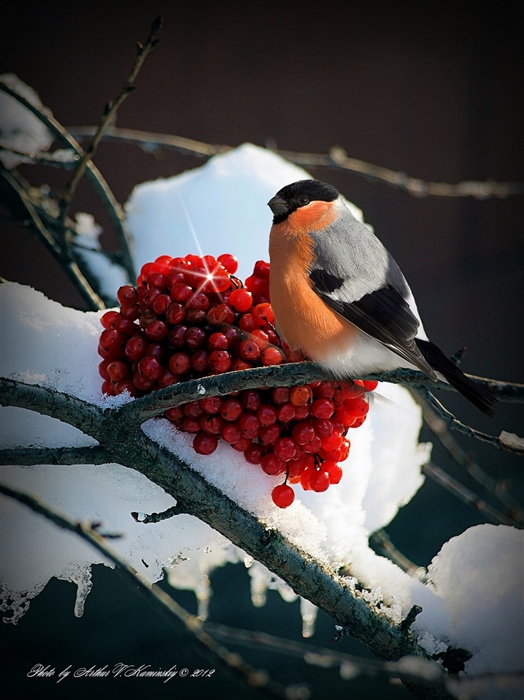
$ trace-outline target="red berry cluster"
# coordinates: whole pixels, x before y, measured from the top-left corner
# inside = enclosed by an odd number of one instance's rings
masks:
[[[100,318],[103,328],[97,349],[103,359],[99,366],[103,393],[115,396],[126,391],[135,397],[189,379],[236,370],[303,360],[302,355],[289,349],[276,333],[269,295],[269,264],[259,260],[244,285],[234,275],[238,266],[235,256],[225,254],[218,257],[189,255],[183,258],[162,256],[142,267],[136,286],[124,285],[117,294],[121,309],[108,311]],[[195,435],[193,445],[196,452],[205,455],[215,452],[220,438],[245,455],[246,462],[259,465],[269,475],[285,475],[285,483],[273,488],[273,502],[283,509],[294,501],[294,490],[288,485],[300,483],[304,489],[320,492],[341,481],[342,471],[338,463],[346,459],[350,448],[347,431],[364,423],[369,407],[365,391],[372,391],[378,383],[366,381],[316,381],[303,386],[241,391],[227,397],[207,397],[167,410],[164,415],[181,430]]]

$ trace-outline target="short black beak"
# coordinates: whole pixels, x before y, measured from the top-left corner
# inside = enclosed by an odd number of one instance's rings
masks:
[[[280,197],[281,196],[276,195],[271,199],[269,200],[268,205],[275,216],[279,216],[284,215],[288,213],[288,206],[285,200]]]

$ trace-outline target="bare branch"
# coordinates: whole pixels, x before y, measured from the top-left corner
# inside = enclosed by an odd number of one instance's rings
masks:
[[[524,449],[517,445],[515,446],[505,443],[497,437],[486,434],[462,423],[435,398],[430,391],[420,386],[419,390],[426,400],[448,426],[470,437],[474,437],[481,441],[485,442],[501,450],[507,451],[524,456]]]
[[[88,163],[94,155],[104,132],[108,126],[116,117],[117,111],[126,98],[134,89],[134,82],[146,58],[158,42],[158,37],[161,27],[161,19],[157,18],[153,23],[148,37],[144,46],[139,45],[135,62],[128,78],[114,102],[108,104],[104,114],[91,143],[85,152],[68,185],[64,196],[60,204],[60,214],[59,221],[64,226],[69,207],[77,187],[86,170]]]
[[[406,557],[397,549],[390,539],[387,533],[384,529],[379,529],[370,536],[369,540],[372,545],[377,548],[380,554],[389,559],[409,575],[423,582],[427,573],[424,567],[417,566]]]
[[[476,494],[461,484],[439,467],[431,463],[423,465],[422,470],[424,474],[428,476],[459,499],[476,510],[480,512],[489,520],[493,522],[522,528],[522,525],[518,523],[512,518],[507,517],[501,512],[491,506],[484,501]]]
[[[133,281],[136,277],[131,256],[131,240],[126,226],[124,213],[121,206],[116,199],[104,178],[98,169],[92,162],[88,162],[86,175],[97,193],[107,211],[119,241],[121,259],[121,263],[128,275],[129,281]],[[11,96],[36,116],[54,135],[60,142],[73,149],[82,158],[84,154],[83,148],[77,142],[52,115],[51,111],[46,108],[39,108],[33,105],[22,96],[12,89],[4,82],[0,81],[0,90]]]
[[[149,514],[141,512],[131,512],[131,515],[135,521],[144,524],[154,524],[169,519],[178,515],[186,513],[185,509],[178,504],[175,505],[157,514],[156,512]]]
[[[428,196],[461,197],[473,197],[481,200],[492,197],[504,198],[508,196],[524,194],[524,183],[499,183],[492,180],[482,181],[463,181],[456,184],[428,182],[409,176],[402,172],[370,164],[357,159],[348,157],[345,151],[339,147],[333,147],[328,154],[303,153],[271,148],[276,153],[289,161],[305,168],[322,168],[348,171],[372,180],[385,183],[418,198]],[[148,151],[152,151],[164,148],[172,149],[183,154],[207,158],[232,150],[232,146],[210,144],[172,135],[151,133],[138,130],[110,127],[103,136],[103,139],[137,145]],[[85,126],[83,127],[69,127],[70,132],[80,139],[89,137],[96,133],[96,127]]]
[[[16,209],[21,210],[22,217],[29,228],[36,232],[47,248],[57,260],[67,275],[76,287],[91,310],[97,310],[106,308],[104,302],[96,292],[77,262],[73,257],[67,246],[59,244],[41,219],[28,193],[28,187],[19,174],[8,170],[0,165],[0,185],[2,189],[9,188],[10,199],[15,200]]]
[[[176,602],[156,584],[151,584],[121,557],[119,553],[108,545],[103,535],[98,532],[98,527],[76,521],[58,511],[38,498],[0,483],[0,492],[25,505],[35,512],[41,514],[62,528],[75,533],[90,544],[116,565],[131,585],[142,593],[152,605],[174,623],[185,638],[217,665],[252,688],[258,680],[257,687],[263,690],[268,697],[287,699],[286,688],[268,678],[267,673],[262,674],[248,664],[238,655],[230,652],[203,630],[201,621],[195,616],[190,614]]]
[[[521,527],[524,523],[524,514],[519,504],[508,492],[507,483],[495,480],[481,468],[471,454],[465,452],[449,431],[446,424],[420,395],[415,391],[410,392],[414,399],[421,407],[424,419],[432,431],[436,435],[452,457],[474,479],[488,492],[497,498],[504,507],[504,514],[511,520],[514,526]]]

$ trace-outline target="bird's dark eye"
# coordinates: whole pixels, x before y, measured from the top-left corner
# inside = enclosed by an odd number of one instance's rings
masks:
[[[309,200],[307,196],[305,195],[301,195],[298,200],[299,206],[304,206],[308,204],[309,202]]]

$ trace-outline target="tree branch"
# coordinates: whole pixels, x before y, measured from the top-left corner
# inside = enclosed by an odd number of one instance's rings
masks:
[[[423,418],[429,427],[456,462],[481,486],[489,493],[499,500],[504,508],[504,515],[510,519],[515,527],[522,527],[524,523],[524,514],[519,504],[508,492],[507,482],[498,481],[493,478],[482,469],[470,453],[466,453],[452,435],[443,419],[433,410],[421,395],[413,391],[412,396],[422,409]]]
[[[119,107],[134,89],[134,82],[146,58],[158,42],[158,37],[162,24],[161,16],[158,16],[153,23],[148,37],[144,46],[138,44],[136,59],[129,76],[121,91],[113,103],[109,103],[90,145],[83,155],[68,185],[64,196],[60,204],[59,222],[64,225],[69,207],[77,187],[90,161],[94,155],[104,132],[113,119],[115,119]]]
[[[391,186],[415,197],[435,196],[456,197],[472,197],[479,199],[494,197],[504,198],[513,195],[524,194],[524,183],[499,183],[492,180],[482,181],[463,181],[456,184],[428,182],[409,176],[402,172],[370,164],[357,159],[348,157],[345,151],[339,147],[333,147],[328,154],[303,153],[289,151],[271,147],[270,149],[287,160],[305,168],[322,168],[348,171]],[[182,154],[207,158],[232,150],[232,146],[210,144],[172,135],[151,133],[138,130],[111,127],[102,135],[105,140],[137,145],[149,152],[163,148],[173,149]],[[69,127],[70,132],[79,139],[91,137],[96,131],[96,127],[85,126],[83,127]]]
[[[522,528],[522,524],[518,523],[512,518],[505,515],[485,502],[476,494],[461,484],[439,467],[431,463],[428,463],[422,466],[422,472],[459,499],[476,510],[480,512],[489,520],[498,524],[502,524]]]
[[[450,427],[470,437],[474,437],[479,440],[487,443],[501,450],[511,452],[520,455],[524,455],[524,449],[518,445],[514,446],[510,444],[503,442],[500,438],[486,434],[462,423],[437,400],[428,389],[421,387],[418,390],[445,423]]]
[[[204,521],[288,583],[297,594],[309,600],[350,630],[351,634],[368,646],[382,660],[396,660],[407,654],[426,657],[426,653],[416,642],[412,633],[392,623],[379,606],[368,602],[359,590],[350,590],[343,578],[326,563],[315,560],[278,532],[268,528],[254,516],[208,482],[173,454],[153,441],[129,422],[122,409],[109,409],[104,411],[79,399],[44,388],[5,379],[0,381],[0,404],[18,406],[50,415],[73,425],[96,438],[111,456],[111,460],[140,472],[175,498],[180,508]]]
[[[36,233],[76,287],[91,310],[105,309],[105,303],[95,291],[93,286],[87,278],[88,272],[81,269],[79,263],[74,258],[68,246],[61,245],[57,242],[40,217],[28,192],[29,188],[18,173],[7,170],[0,163],[0,185],[4,191],[8,187],[8,195],[15,205],[16,209],[20,211],[26,225]]]
[[[131,255],[131,239],[125,223],[125,215],[121,206],[116,199],[104,178],[98,169],[92,162],[88,162],[86,174],[106,209],[118,239],[121,256],[121,263],[127,273],[130,282],[135,280],[136,276]],[[81,158],[84,154],[83,148],[77,142],[52,115],[51,111],[45,108],[39,108],[33,105],[6,84],[0,80],[0,90],[11,96],[36,116],[53,134],[60,142],[73,149]]]
[[[203,630],[201,621],[195,616],[190,614],[156,584],[151,584],[121,557],[119,553],[108,545],[104,537],[92,525],[75,521],[45,503],[40,499],[0,483],[0,492],[9,497],[25,505],[35,512],[47,518],[63,529],[73,532],[89,543],[117,566],[128,582],[145,596],[152,606],[168,618],[187,640],[214,663],[252,689],[256,678],[260,681],[258,686],[266,696],[285,700],[288,696],[284,687],[268,678],[266,674],[262,675],[249,665],[237,654],[232,654]]]

